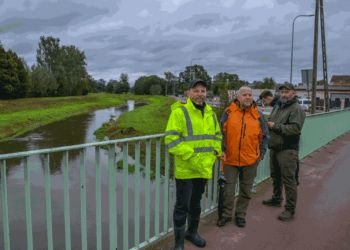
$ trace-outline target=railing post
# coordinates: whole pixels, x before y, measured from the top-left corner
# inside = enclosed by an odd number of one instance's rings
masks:
[[[82,249],[87,250],[87,234],[86,215],[86,182],[85,177],[86,179],[85,168],[85,148],[84,148],[80,150],[80,175],[81,195],[81,223],[82,243]]]
[[[71,243],[70,224],[70,218],[69,199],[69,187],[68,168],[68,151],[65,151],[63,157],[63,170],[64,190],[64,206],[65,226],[65,234],[66,246],[65,246],[67,250],[71,250]]]
[[[140,206],[136,205],[140,203],[139,198],[140,182],[140,142],[139,140],[135,142],[135,237],[135,247],[138,248],[139,248],[139,230],[140,226],[139,219],[140,216],[139,209]]]
[[[96,226],[97,250],[102,250],[102,229],[101,214],[102,216],[101,207],[101,168],[100,151],[100,147],[96,145],[95,150],[95,156],[96,186]]]
[[[30,191],[30,175],[28,165],[28,156],[24,156],[23,159],[24,165],[24,169],[25,189],[25,202],[26,210],[27,238],[27,249],[29,250],[33,250],[33,240],[32,227],[31,210]]]
[[[128,213],[128,143],[124,141],[123,146],[123,249],[129,250],[128,243],[128,220],[129,222]]]
[[[7,183],[6,185],[7,180],[6,171],[6,160],[0,160],[1,176],[2,176],[1,181],[1,190],[2,196],[3,218],[4,238],[4,244],[5,250],[10,250],[10,242],[9,229],[8,210],[7,188]]]
[[[109,181],[109,234],[110,250],[116,250],[117,246],[117,211],[116,190],[116,161],[115,150],[116,146],[115,143],[109,145],[108,155],[109,161],[108,159]]]
[[[51,204],[50,185],[50,175],[49,154],[47,153],[44,154],[45,175],[45,184],[46,204],[46,210],[47,230],[47,234],[48,246],[48,250],[53,250],[53,245],[52,226],[52,213]]]

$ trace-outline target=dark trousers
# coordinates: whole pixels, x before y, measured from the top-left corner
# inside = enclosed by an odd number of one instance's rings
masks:
[[[270,167],[271,175],[273,182],[273,194],[272,198],[278,201],[282,202],[283,200],[282,196],[283,186],[285,190],[286,202],[285,209],[290,211],[293,213],[295,212],[297,199],[297,184],[296,177],[298,157],[298,151],[291,149],[280,151],[275,151],[270,148]]]
[[[232,217],[232,212],[234,207],[235,193],[235,189],[238,177],[239,179],[239,195],[236,204],[235,217],[245,218],[246,213],[251,197],[252,189],[257,172],[258,162],[253,163],[255,164],[241,167],[229,165],[224,164],[224,174],[227,181],[224,188],[224,202],[223,217]]]
[[[188,214],[194,219],[200,219],[201,209],[201,199],[203,194],[205,190],[205,186],[207,182],[207,179],[199,178],[193,179],[176,179],[176,201],[173,215],[174,223],[176,227],[180,227],[186,224],[186,219]]]

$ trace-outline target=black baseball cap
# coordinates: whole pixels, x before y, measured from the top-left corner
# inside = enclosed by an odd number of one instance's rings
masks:
[[[206,82],[200,79],[195,79],[193,80],[192,80],[189,86],[189,89],[193,88],[196,84],[201,84],[205,86],[203,87],[207,87],[207,86]]]
[[[286,82],[288,83],[285,83],[279,87],[279,91],[280,90],[284,87],[290,90],[296,91],[295,90],[295,88],[293,84]]]

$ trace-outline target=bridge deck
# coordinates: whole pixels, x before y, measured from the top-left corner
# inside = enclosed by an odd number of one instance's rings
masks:
[[[300,165],[300,184],[298,188],[298,201],[295,219],[289,222],[282,222],[277,219],[278,214],[282,212],[285,208],[270,208],[262,205],[262,200],[270,198],[272,193],[272,187],[270,179],[261,184],[250,203],[247,213],[246,220],[247,224],[245,228],[239,228],[231,221],[224,227],[220,228],[216,227],[217,210],[201,219],[199,233],[207,242],[205,249],[222,250],[226,249],[255,250],[269,250],[316,249],[320,250],[337,249],[350,249],[350,184],[349,180],[350,166],[350,134],[348,133],[343,137],[305,160]],[[146,248],[147,250],[174,249],[174,236],[172,235]],[[185,240],[185,250],[200,249]]]

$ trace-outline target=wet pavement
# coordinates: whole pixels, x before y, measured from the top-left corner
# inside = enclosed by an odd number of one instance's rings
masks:
[[[218,228],[216,224],[217,216],[217,210],[202,219],[198,232],[207,242],[205,249],[211,249],[220,250],[229,249],[252,250],[305,250],[350,249],[350,183],[349,179],[350,167],[350,134],[348,133],[341,138],[324,148],[319,152],[314,153],[312,157],[304,158],[300,166],[300,175],[299,179],[297,207],[294,220],[287,222],[277,221],[277,216],[284,211],[284,202],[282,208],[262,206],[262,200],[271,198],[272,192],[272,183],[270,179],[260,185],[256,194],[254,194],[249,206],[246,217],[246,228],[238,228],[234,222],[227,223],[225,227]],[[173,235],[145,249],[174,249],[174,243]],[[185,240],[185,250],[200,249]]]

